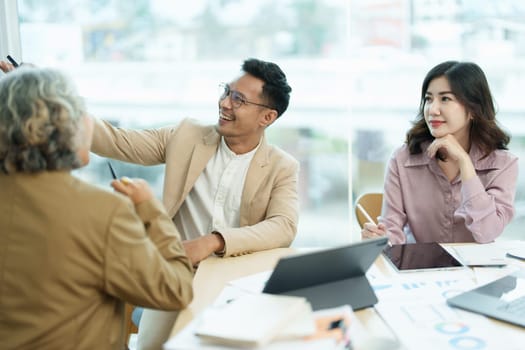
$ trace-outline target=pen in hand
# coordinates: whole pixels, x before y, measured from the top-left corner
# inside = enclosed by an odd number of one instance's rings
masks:
[[[110,162],[109,161],[107,162],[112,176],[114,180],[117,180],[117,176]]]
[[[7,55],[7,59],[15,68],[19,66],[19,64],[9,55]]]
[[[368,222],[368,223],[372,224],[376,226],[382,226],[381,230],[384,230],[384,225],[382,224],[376,223],[371,217],[361,204],[357,203],[356,205],[360,212],[364,215]],[[372,235],[364,233],[362,233],[363,235],[364,238],[374,238],[380,236],[379,234],[372,231],[369,231],[370,229],[362,229],[364,230],[362,232],[368,231],[373,232]],[[389,240],[387,245],[391,246],[392,244]],[[382,235],[386,234],[386,231],[382,234]],[[378,217],[378,221],[379,219],[381,217]]]
[[[346,332],[346,327],[344,318],[340,318],[331,322],[328,327],[328,330],[336,329],[338,328],[342,330],[343,334],[347,333]]]
[[[359,204],[358,202],[357,207],[362,214],[364,215],[368,222],[372,224],[377,225],[376,223],[371,217],[361,204]]]
[[[119,180],[117,177],[116,173],[110,162],[108,160],[108,166],[110,170],[112,176],[114,180]],[[125,176],[121,178],[120,181],[121,182],[125,184],[129,184],[133,182],[133,180]]]

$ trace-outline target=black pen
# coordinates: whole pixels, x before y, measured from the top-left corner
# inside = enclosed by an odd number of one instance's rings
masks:
[[[117,176],[110,162],[109,161],[107,162],[112,175],[113,179],[117,180]]]
[[[510,251],[512,252],[507,252],[506,255],[508,257],[520,260],[525,261],[525,251],[521,252],[517,251],[516,252]]]
[[[9,55],[7,55],[7,58],[8,60],[15,68],[19,66],[19,64]]]
[[[331,322],[328,327],[328,330],[340,329],[342,333],[342,340],[344,343],[344,349],[352,349],[352,345],[350,341],[351,340],[347,338],[347,326],[344,318],[340,318]]]
[[[342,330],[343,334],[347,331],[346,330],[345,320],[342,318],[331,322],[328,328],[328,330],[336,329],[338,328]]]

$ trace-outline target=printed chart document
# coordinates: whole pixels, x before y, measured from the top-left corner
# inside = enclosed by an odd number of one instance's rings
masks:
[[[446,303],[446,299],[475,287],[474,274],[466,271],[443,271],[432,273],[417,273],[396,278],[387,279],[379,277],[372,284],[380,301],[375,305],[375,309],[389,326],[406,349],[411,350],[429,349],[433,350],[482,349],[501,349],[501,339],[507,339],[505,349],[517,350],[523,348],[523,334],[520,330],[495,323],[485,317],[450,307]]]

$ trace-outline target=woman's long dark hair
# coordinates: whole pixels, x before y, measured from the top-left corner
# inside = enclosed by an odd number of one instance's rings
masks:
[[[459,101],[473,117],[470,130],[470,142],[480,147],[485,157],[496,149],[506,149],[511,137],[498,126],[496,119],[496,111],[486,76],[480,67],[474,63],[468,62],[446,61],[432,68],[427,74],[422,84],[420,105],[418,114],[412,128],[407,132],[406,141],[411,154],[422,153],[421,144],[426,141],[432,141],[434,138],[427,127],[424,116],[425,97],[430,81],[443,76],[448,80],[452,92]]]

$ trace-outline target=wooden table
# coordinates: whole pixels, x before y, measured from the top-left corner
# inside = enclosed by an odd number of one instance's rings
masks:
[[[171,332],[170,338],[174,336],[194,319],[193,318],[214,302],[228,282],[243,277],[265,271],[273,270],[280,257],[315,249],[279,248],[236,257],[221,258],[211,257],[200,263],[194,279],[194,298],[192,302],[185,310],[181,311]],[[354,349],[404,349],[403,345],[398,342],[395,334],[383,320],[374,308],[367,308],[354,312],[364,328],[365,338],[361,339],[358,345],[354,344]],[[381,254],[373,264],[387,277],[397,274],[388,266],[388,264]],[[495,320],[491,320],[493,323],[518,330],[525,337],[525,329]]]
[[[292,248],[278,248],[242,256],[225,258],[211,257],[201,262],[194,279],[194,298],[192,302],[185,310],[181,311],[171,333],[170,338],[174,336],[183,328],[191,322],[193,318],[206,308],[207,306],[211,305],[229,281],[256,273],[270,270],[274,268],[280,257],[298,253],[299,250]],[[366,329],[368,334],[375,339],[377,346],[368,342],[366,349],[378,349],[383,347],[377,339],[384,338],[391,340],[394,336],[373,308],[368,308],[354,312]],[[381,256],[374,263],[383,270],[385,262]],[[301,248],[300,253],[306,250]]]

